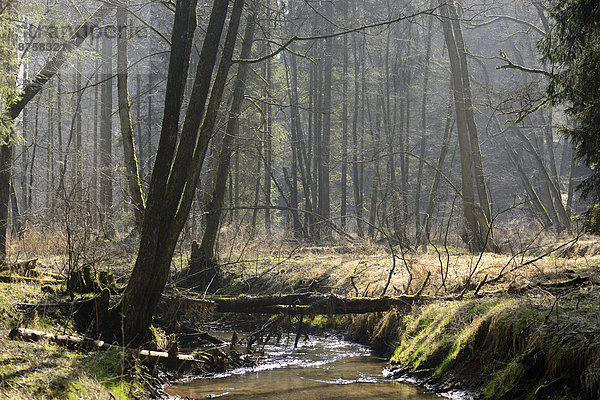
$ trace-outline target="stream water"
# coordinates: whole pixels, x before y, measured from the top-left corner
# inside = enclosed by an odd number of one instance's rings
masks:
[[[306,341],[298,343],[298,347],[294,348],[292,338],[288,343],[284,340],[278,344],[265,344],[265,360],[251,368],[242,368],[205,378],[191,380],[166,387],[165,392],[173,396],[195,399],[217,398],[228,399],[265,399],[298,400],[327,399],[391,399],[414,400],[441,399],[438,396],[431,394],[416,386],[398,382],[384,378],[382,371],[386,365],[385,360],[371,355],[368,349],[363,346],[333,337],[314,337]]]

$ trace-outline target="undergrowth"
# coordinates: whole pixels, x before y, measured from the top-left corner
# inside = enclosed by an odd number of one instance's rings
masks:
[[[37,284],[17,282],[18,283],[0,283],[0,398],[17,400],[38,399],[112,399],[126,400],[137,398],[148,398],[148,389],[152,383],[148,374],[139,365],[133,364],[119,351],[93,352],[83,352],[71,350],[45,341],[31,343],[10,340],[7,335],[11,329],[17,326],[59,333],[70,332],[71,326],[65,319],[53,312],[35,312],[19,313],[18,304],[53,302],[52,295],[41,291],[41,285]]]

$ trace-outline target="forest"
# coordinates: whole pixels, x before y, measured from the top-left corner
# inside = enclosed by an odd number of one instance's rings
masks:
[[[600,6],[597,0],[212,0],[0,0],[0,396],[13,399],[61,398],[387,398],[594,399],[600,397],[600,181]],[[367,366],[371,352],[387,361],[367,367],[376,371],[372,379],[340,382],[307,377],[298,388],[288,381],[267,394],[259,381],[205,379],[244,376],[278,362],[277,373],[295,373],[293,359],[300,347],[323,359],[315,374],[359,356]],[[344,365],[343,378],[363,373],[362,366]],[[324,387],[308,387],[307,381],[325,382]]]

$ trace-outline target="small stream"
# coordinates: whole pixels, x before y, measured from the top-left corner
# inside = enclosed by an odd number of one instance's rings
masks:
[[[372,356],[366,347],[333,337],[314,337],[304,342],[299,343],[296,349],[293,345],[291,336],[289,341],[283,340],[278,344],[268,344],[264,346],[265,359],[253,368],[242,368],[205,378],[201,378],[171,385],[165,388],[165,392],[170,395],[194,399],[219,398],[226,399],[270,399],[301,400],[324,399],[392,399],[415,400],[440,399],[440,397],[428,393],[422,388],[384,378],[382,372],[386,365],[386,360]]]

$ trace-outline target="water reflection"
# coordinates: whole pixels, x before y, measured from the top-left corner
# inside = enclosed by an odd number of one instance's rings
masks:
[[[239,369],[210,378],[193,380],[182,384],[173,385],[164,389],[168,394],[197,399],[215,398],[232,399],[265,399],[298,400],[327,399],[391,399],[422,400],[439,398],[414,386],[385,379],[381,373],[386,364],[384,360],[369,355],[368,350],[361,346],[334,338],[317,338],[301,344],[296,350],[291,346],[270,344],[265,347],[265,351],[268,356],[266,362],[254,368]]]

